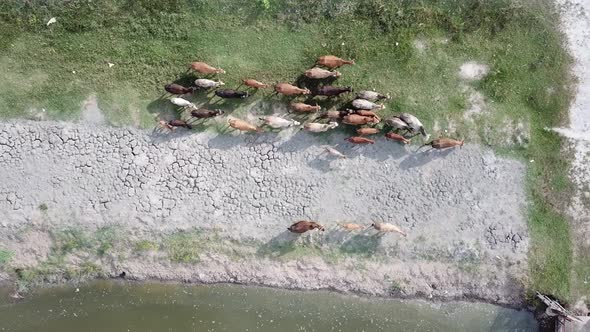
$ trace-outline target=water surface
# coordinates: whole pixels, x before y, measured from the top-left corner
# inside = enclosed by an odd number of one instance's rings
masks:
[[[155,283],[128,283],[108,281],[99,281],[80,287],[56,287],[38,290],[23,300],[10,299],[8,289],[0,289],[0,331],[63,332],[102,331],[136,331],[140,332],[159,331],[367,331],[537,331],[537,324],[532,315],[525,311],[518,311],[482,303],[455,302],[435,304],[416,300],[406,301],[386,299],[374,299],[323,292],[290,291],[232,285],[182,285]]]

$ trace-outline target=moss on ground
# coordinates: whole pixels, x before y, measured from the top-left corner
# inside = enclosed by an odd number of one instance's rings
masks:
[[[357,65],[342,68],[343,75],[335,84],[390,93],[395,97],[386,102],[388,113],[405,111],[417,115],[437,135],[447,130],[454,136],[465,137],[526,161],[528,165],[529,212],[531,239],[530,261],[531,289],[568,299],[570,294],[578,291],[570,286],[571,271],[583,272],[582,262],[572,262],[569,224],[561,213],[572,189],[567,177],[568,161],[561,153],[562,140],[543,128],[560,125],[570,100],[568,69],[571,60],[565,52],[557,26],[558,18],[551,1],[543,0],[528,4],[510,0],[396,1],[377,0],[355,1],[270,0],[245,2],[236,0],[187,0],[135,1],[115,0],[31,1],[7,0],[0,3],[0,70],[5,74],[0,83],[0,114],[5,117],[31,116],[43,109],[50,118],[74,119],[79,116],[82,101],[91,94],[97,93],[99,106],[113,123],[152,126],[152,114],[176,111],[162,96],[164,84],[174,81],[186,83],[195,78],[184,73],[190,61],[200,60],[223,67],[228,72],[221,77],[228,87],[238,87],[240,78],[251,77],[268,82],[293,81],[321,55],[332,54],[356,59]],[[460,65],[468,61],[476,61],[490,66],[490,73],[484,80],[474,83],[463,83],[457,76]],[[193,239],[182,236],[170,239],[168,253],[178,261],[194,261],[199,252],[181,246]],[[269,92],[261,92],[248,99],[248,105],[226,102],[214,106],[236,114],[245,112],[262,99],[270,100]],[[490,110],[471,118],[463,116],[473,90],[480,92]],[[68,232],[62,236],[57,250],[63,254],[86,247],[86,240]],[[339,107],[343,103],[318,100],[323,107]],[[524,139],[514,134],[519,125],[526,125]],[[58,22],[48,27],[44,23],[55,16]],[[207,97],[200,93],[195,100],[207,103]],[[108,239],[99,251],[110,250]],[[265,103],[265,110],[269,111],[274,103]]]
[[[13,255],[14,254],[10,251],[2,249],[0,249],[0,269],[3,269],[5,265],[9,263]]]

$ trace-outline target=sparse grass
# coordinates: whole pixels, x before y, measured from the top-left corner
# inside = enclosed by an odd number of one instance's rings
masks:
[[[195,231],[189,232],[180,232],[169,235],[166,239],[163,246],[166,250],[170,259],[175,262],[182,263],[195,263],[199,261],[200,245],[200,241],[199,232]]]
[[[136,252],[143,252],[154,251],[158,250],[159,246],[158,244],[152,241],[143,239],[136,242],[134,247]]]
[[[112,226],[106,226],[97,230],[94,235],[97,243],[97,253],[99,256],[103,256],[112,250],[115,244],[118,239],[117,230]]]
[[[0,268],[3,268],[5,264],[9,263],[13,255],[14,254],[10,251],[2,249],[0,249]]]
[[[573,296],[572,299],[576,300],[583,296],[587,297],[590,293],[590,247],[581,245],[580,246],[577,251],[577,257],[575,257],[574,261],[572,289]]]
[[[94,263],[88,261],[84,261],[79,265],[75,267],[69,267],[65,269],[64,278],[68,280],[72,280],[79,281],[88,279],[93,278],[101,277],[103,273],[102,268],[98,265]]]
[[[561,154],[561,139],[542,128],[560,125],[570,99],[568,69],[570,61],[563,47],[551,1],[519,2],[509,0],[397,1],[263,0],[246,2],[234,0],[206,1],[171,0],[130,2],[122,0],[27,1],[8,0],[0,3],[0,70],[5,74],[0,83],[0,115],[18,118],[31,109],[46,109],[51,118],[69,119],[78,117],[82,100],[91,93],[97,93],[100,107],[115,124],[151,125],[151,113],[175,113],[170,104],[159,99],[163,85],[172,81],[189,82],[195,77],[183,75],[190,61],[199,60],[223,67],[229,73],[221,76],[227,87],[237,87],[241,78],[253,77],[266,82],[293,81],[321,55],[332,54],[356,60],[357,65],[340,68],[344,75],[334,84],[391,93],[395,98],[387,102],[387,112],[410,112],[421,118],[429,129],[437,122],[442,130],[449,128],[451,135],[470,139],[492,147],[503,154],[535,162],[528,164],[529,222],[531,234],[530,269],[532,280],[530,288],[566,299],[571,293],[570,272],[584,273],[583,262],[573,262],[568,221],[560,214],[572,188],[567,176],[568,162]],[[468,85],[483,94],[492,111],[471,121],[462,117],[469,100],[456,73],[460,65],[471,60],[490,65],[490,74],[482,81]],[[198,246],[181,246],[195,243],[193,236],[184,234],[169,238],[167,250],[174,261],[198,261]],[[88,246],[88,240],[67,232],[57,240],[62,255]],[[235,114],[248,111],[248,105],[227,102],[217,106]],[[525,134],[523,146],[512,133],[518,123],[527,123],[530,135]],[[279,255],[306,250],[287,244],[271,250]],[[259,92],[247,100],[253,104],[269,93]],[[323,107],[338,107],[342,103],[318,101]],[[48,28],[44,23],[53,15],[59,21]],[[414,47],[415,40],[422,40],[426,48],[419,50]],[[346,254],[354,254],[355,247],[341,249]],[[201,94],[196,99],[207,104],[207,98]],[[109,69],[107,61],[116,65]]]
[[[402,287],[399,283],[400,282],[395,281],[391,281],[391,283],[389,287],[389,292],[392,294],[396,294],[404,291]]]
[[[92,248],[94,244],[91,237],[86,233],[78,229],[71,228],[55,232],[52,235],[54,241],[52,250],[56,255],[60,256],[64,256],[73,252],[85,250]]]
[[[38,206],[38,207],[40,211],[44,212],[48,210],[48,207],[46,203],[43,203]]]
[[[65,280],[70,280],[78,282],[103,276],[103,270],[99,265],[85,260],[76,266],[65,264],[64,260],[51,258],[35,267],[31,267],[23,269],[19,269],[15,272],[17,277],[16,282],[18,290],[22,292],[28,291],[33,286],[44,283],[53,283]]]
[[[64,280],[82,281],[87,279],[99,277],[103,276],[103,272],[102,267],[89,260],[104,256],[114,248],[114,244],[118,237],[115,232],[115,227],[108,226],[99,229],[92,233],[75,228],[70,228],[64,229],[51,233],[53,244],[50,252],[48,258],[34,267],[20,268],[16,270],[17,280],[17,285],[20,291],[26,291],[32,286],[42,283],[49,283],[60,282]],[[83,260],[75,264],[68,259],[74,255]]]

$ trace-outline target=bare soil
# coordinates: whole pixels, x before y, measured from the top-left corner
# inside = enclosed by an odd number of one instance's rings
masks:
[[[169,134],[83,123],[39,122],[20,120],[0,123],[0,242],[4,248],[15,253],[9,268],[33,266],[47,259],[53,230],[75,228],[90,232],[104,226],[113,226],[120,230],[127,248],[98,260],[86,252],[70,259],[93,259],[107,275],[116,276],[124,270],[129,278],[208,282],[240,282],[288,288],[329,289],[387,296],[442,298],[475,298],[503,304],[521,304],[527,273],[527,256],[529,237],[526,224],[525,166],[520,162],[495,156],[493,152],[474,145],[443,151],[414,151],[416,146],[403,146],[378,137],[375,145],[355,146],[345,142],[343,134],[315,135],[299,132],[287,137],[269,133],[258,135],[218,135],[185,131]],[[176,263],[160,251],[145,256],[134,254],[133,247],[138,241],[194,228],[213,235],[223,250],[202,247],[197,263]],[[350,234],[341,230],[337,223],[349,221],[369,226],[374,221],[386,221],[397,225],[409,234],[406,238],[396,234],[377,235],[373,229]],[[285,228],[299,219],[314,220],[326,225],[326,231],[298,236],[289,233]],[[331,144],[347,155],[348,159],[335,159],[324,153],[324,144]],[[314,248],[299,255],[284,255],[291,244],[295,250]],[[11,269],[5,269],[1,279],[11,279]],[[332,261],[322,252],[337,253]]]
[[[572,273],[573,279],[573,303],[578,302],[579,314],[585,315],[589,312],[587,307],[584,303],[590,303],[590,92],[590,3],[582,0],[558,0],[562,10],[561,28],[566,35],[569,49],[574,59],[572,74],[576,78],[575,96],[570,109],[570,124],[565,128],[553,128],[559,133],[568,138],[570,145],[567,149],[573,153],[573,164],[569,175],[577,188],[568,212],[572,221],[572,233],[574,257],[574,263],[579,267]]]

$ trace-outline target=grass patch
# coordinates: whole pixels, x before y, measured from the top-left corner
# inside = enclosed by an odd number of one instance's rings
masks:
[[[4,267],[5,265],[9,263],[13,255],[13,254],[11,251],[0,249],[0,268]]]
[[[572,255],[569,228],[568,222],[561,216],[545,206],[543,202],[537,201],[538,198],[533,201],[530,213],[530,228],[532,241],[531,246],[531,252],[529,266],[534,273],[531,273],[533,289],[564,299],[569,299],[570,291],[570,275],[572,260]]]
[[[94,263],[88,261],[84,261],[75,266],[65,264],[62,260],[51,258],[35,267],[20,269],[16,269],[16,282],[18,291],[22,292],[26,292],[33,286],[45,283],[55,283],[64,281],[71,281],[80,282],[91,279],[104,276],[104,272],[100,266]]]
[[[141,253],[143,252],[154,251],[158,250],[159,246],[158,244],[152,241],[143,239],[145,240],[140,240],[136,242],[134,248],[136,252],[140,252]]]
[[[44,283],[56,283],[71,280],[78,282],[93,278],[104,276],[104,272],[99,264],[93,262],[90,260],[99,258],[114,250],[115,245],[119,238],[115,231],[115,227],[107,226],[98,229],[96,232],[91,233],[75,228],[69,228],[53,232],[51,235],[53,242],[50,252],[46,260],[41,262],[36,267],[18,268],[15,270],[17,278],[17,285],[20,291],[26,291],[32,286]],[[72,256],[77,259],[71,260]]]
[[[54,241],[52,251],[58,256],[64,256],[71,253],[78,251],[83,251],[92,248],[94,245],[92,238],[86,233],[78,229],[71,228],[52,233],[52,236]]]
[[[102,257],[113,250],[115,243],[119,238],[116,232],[115,227],[109,226],[104,227],[100,228],[95,232],[94,236],[97,243],[97,254]]]
[[[169,235],[166,239],[163,246],[166,250],[170,259],[174,262],[183,263],[194,263],[199,262],[200,244],[200,237],[198,231],[193,231],[189,232],[180,232]]]

